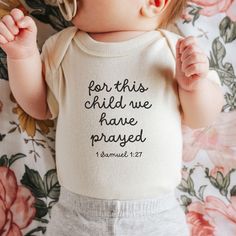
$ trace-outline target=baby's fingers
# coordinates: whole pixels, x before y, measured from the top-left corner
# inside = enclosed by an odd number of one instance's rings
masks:
[[[11,13],[10,13],[16,23],[17,26],[22,29],[26,29],[32,32],[36,32],[37,30],[37,28],[32,18],[28,16],[25,16],[23,12],[19,9],[16,8],[12,10]]]
[[[1,20],[12,34],[15,35],[17,35],[19,33],[19,29],[15,23],[15,22],[12,16],[11,15],[8,15],[4,16]]]
[[[201,53],[197,53],[193,55],[191,55],[188,57],[183,61],[182,62],[182,70],[184,71],[191,65],[199,63],[206,63],[208,66],[208,62],[209,63],[206,55]]]
[[[21,9],[15,8],[11,10],[10,14],[13,18],[16,23],[24,18],[25,15],[24,15],[23,11],[19,10]]]
[[[23,12],[18,9],[15,9],[11,11],[10,15],[7,15],[3,17],[0,21],[0,44],[5,44],[14,40],[16,35],[19,34],[19,28],[16,23],[17,18],[18,19],[22,19],[22,14],[24,18],[24,16]],[[13,12],[13,16],[12,14]]]
[[[8,42],[12,41],[14,40],[14,36],[4,23],[1,21],[0,22],[0,34],[2,37],[1,36],[2,42],[2,43],[6,43],[5,40]]]
[[[0,47],[2,43],[2,45],[3,45],[9,42],[7,40],[4,36],[3,37],[0,33]]]
[[[200,77],[204,76],[206,72],[207,70],[208,72],[208,65],[205,63],[195,63],[197,64],[193,64],[187,67],[185,71],[184,70],[185,76],[190,77],[194,75],[198,75]]]
[[[195,37],[191,36],[188,37],[183,39],[182,39],[180,43],[180,51],[182,54],[184,50],[190,46],[195,45],[197,45],[197,41]]]
[[[28,31],[33,32],[35,33],[37,30],[37,28],[32,18],[28,16],[25,16],[23,19],[18,22],[18,26],[23,29],[27,29]]]

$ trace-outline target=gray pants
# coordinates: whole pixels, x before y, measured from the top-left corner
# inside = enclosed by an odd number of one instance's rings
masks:
[[[47,229],[47,235],[50,236],[189,236],[189,231],[186,222],[185,215],[174,195],[174,194],[167,195],[161,198],[146,199],[140,200],[106,200],[93,198],[80,195],[71,192],[62,187],[61,190],[60,201],[52,208],[52,217]]]

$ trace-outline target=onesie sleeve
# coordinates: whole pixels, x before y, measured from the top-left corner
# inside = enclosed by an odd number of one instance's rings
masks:
[[[63,59],[71,42],[76,34],[78,30],[77,28],[72,26],[65,29],[55,34],[48,39],[46,41],[43,46],[41,56],[43,67],[43,73],[47,86],[47,101],[49,109],[52,115],[51,119],[55,119],[59,113],[59,105],[62,98],[59,96],[63,93],[59,92],[64,90],[64,83],[62,82],[64,79],[64,75],[63,71],[62,66]]]
[[[53,38],[49,38],[44,44],[42,49],[41,56],[43,71],[44,78],[47,86],[47,102],[50,112],[53,116],[49,119],[55,119],[58,115],[59,109],[58,98],[59,100],[58,93],[58,81],[60,80],[61,72],[60,74],[59,68],[55,68],[55,65],[52,58],[52,52],[54,47],[54,43],[55,39]]]

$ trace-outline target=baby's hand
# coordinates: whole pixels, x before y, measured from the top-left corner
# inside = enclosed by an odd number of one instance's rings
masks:
[[[17,9],[13,9],[10,14],[3,17],[0,21],[0,46],[6,53],[9,58],[14,59],[23,59],[28,57],[32,55],[37,49],[36,37],[37,35],[37,29],[36,25],[31,17],[25,15],[21,10]]]
[[[196,42],[195,38],[191,36],[184,39],[180,39],[177,43],[176,48],[176,78],[179,85],[182,89],[189,91],[196,89],[202,80],[202,79],[206,78],[207,75],[209,70],[209,62],[207,57],[204,52],[200,49]]]

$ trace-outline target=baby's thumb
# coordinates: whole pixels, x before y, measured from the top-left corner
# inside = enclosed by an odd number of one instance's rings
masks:
[[[31,32],[34,33],[38,32],[37,31],[37,28],[35,23],[31,17],[27,16],[26,16],[17,22],[17,26],[22,29],[26,29]]]

